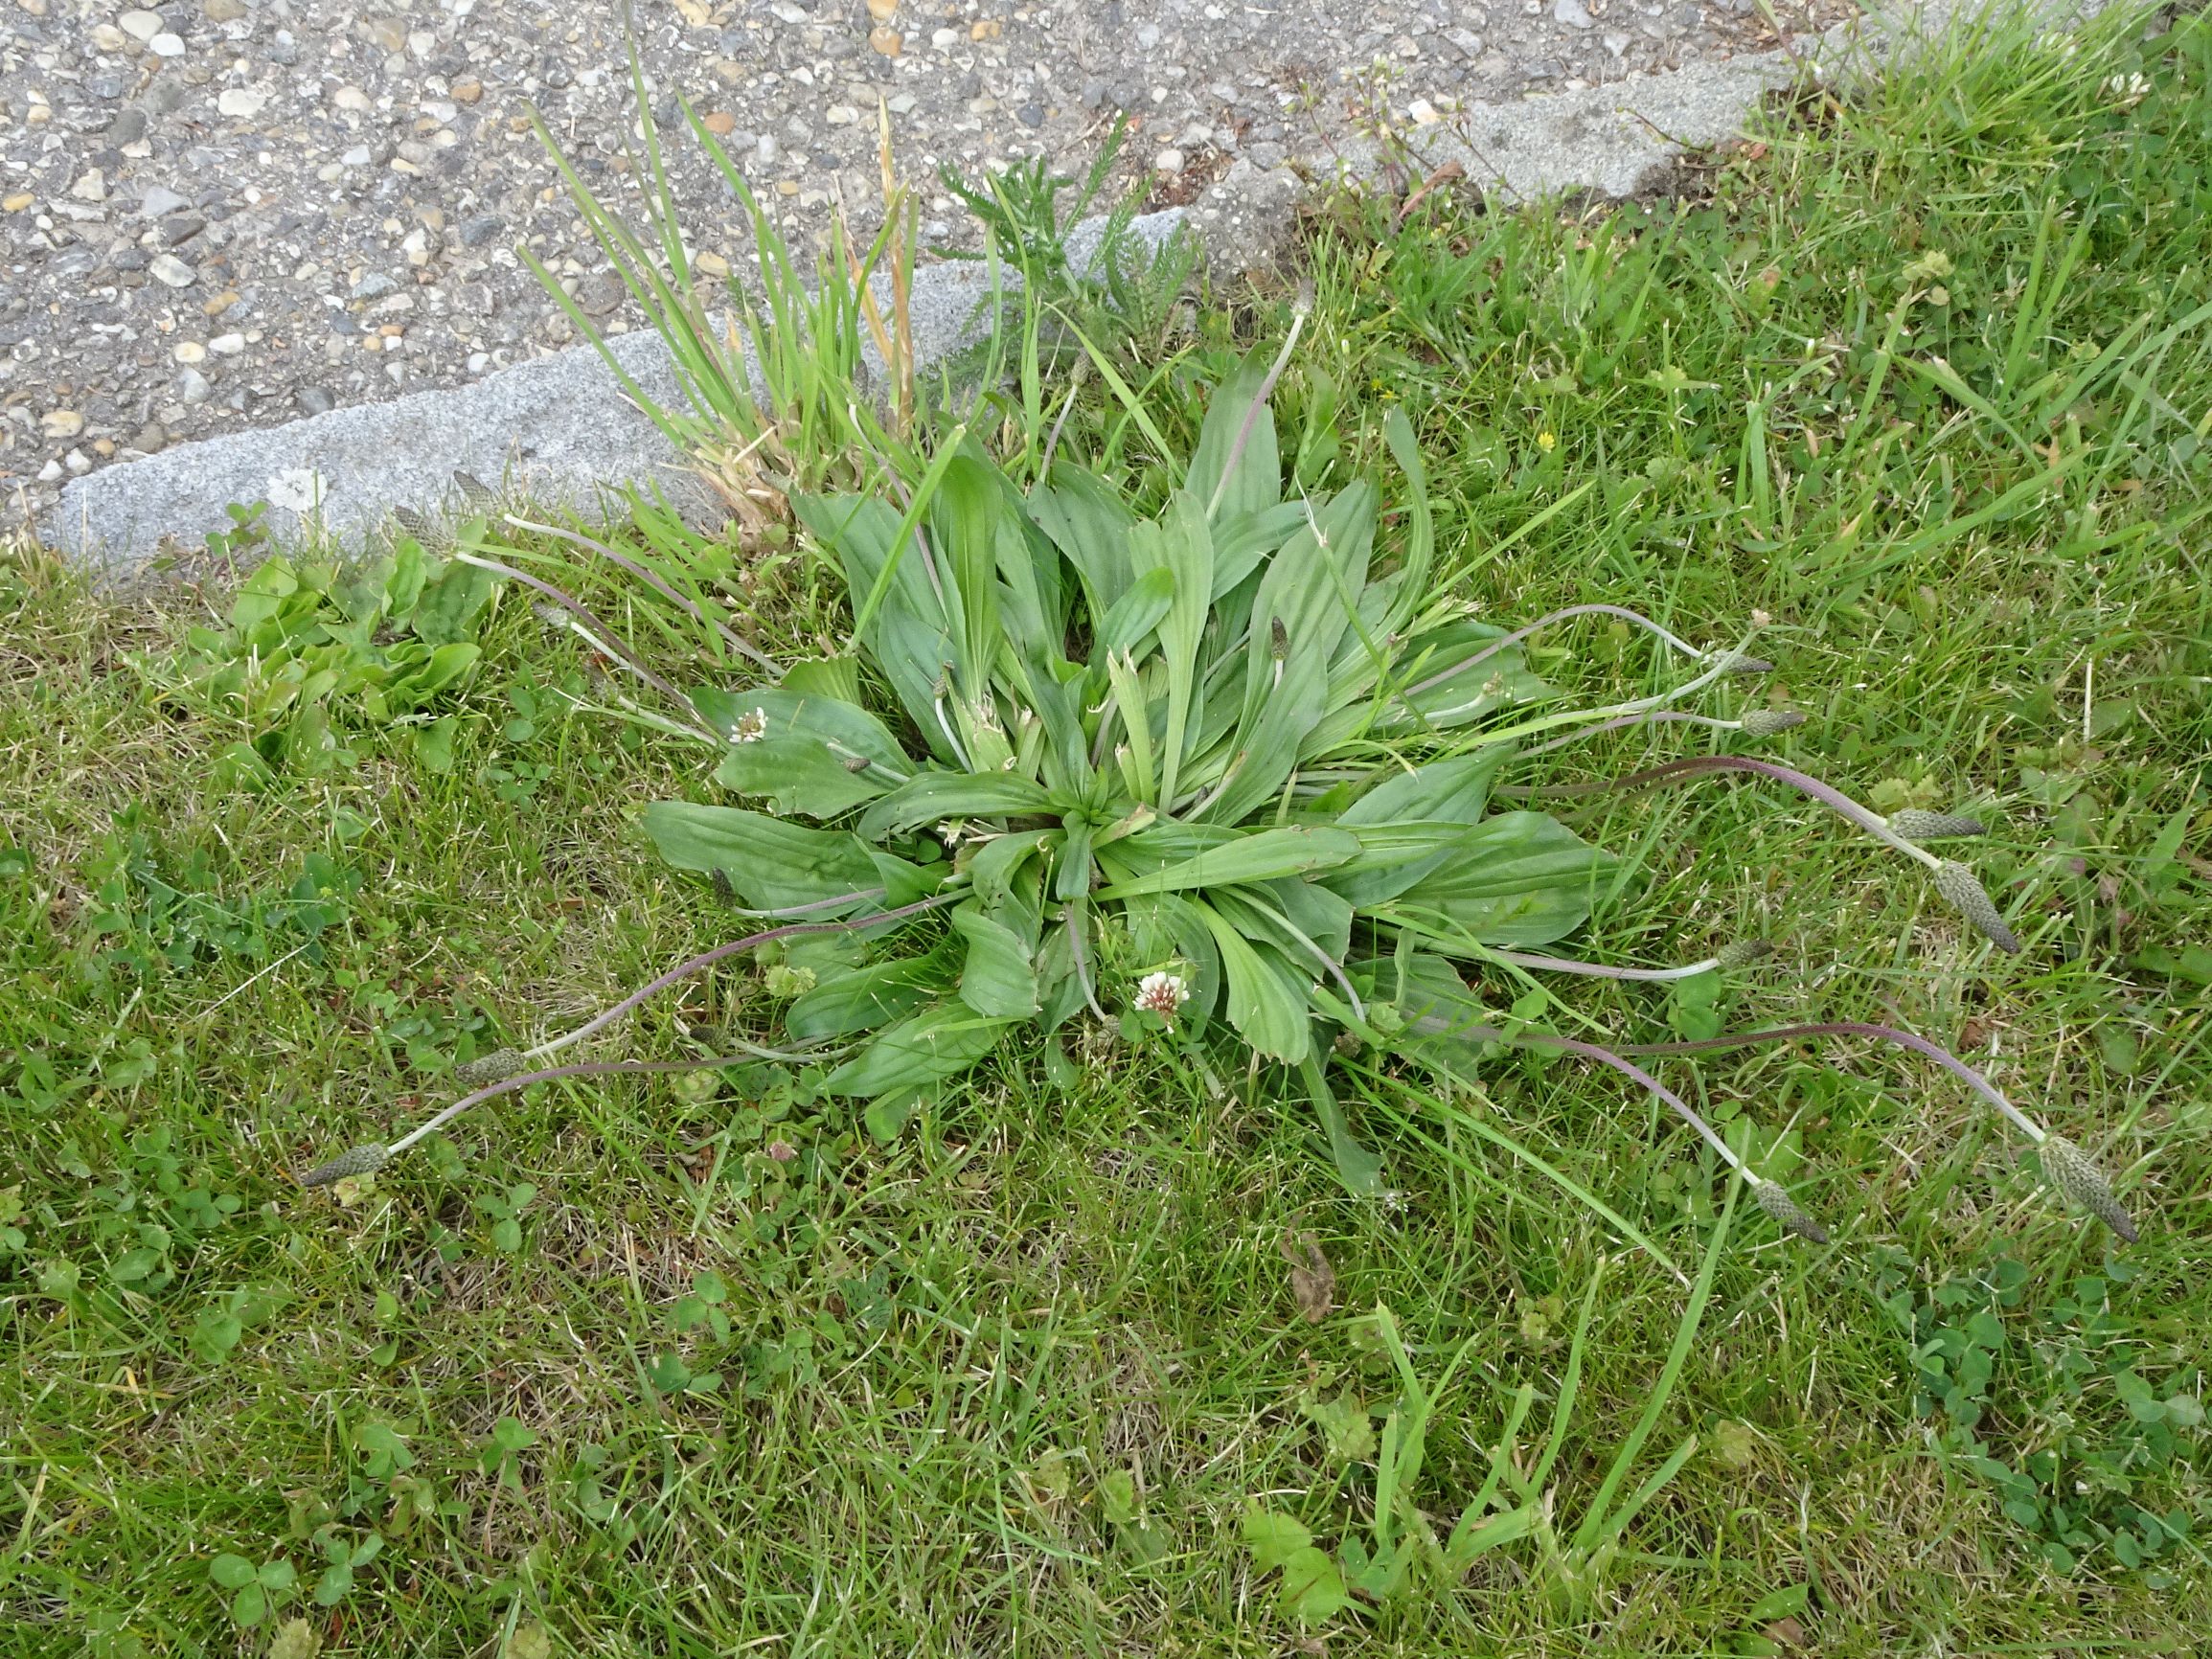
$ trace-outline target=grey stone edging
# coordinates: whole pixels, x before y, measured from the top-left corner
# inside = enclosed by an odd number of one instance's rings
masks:
[[[71,482],[43,532],[48,544],[115,579],[140,573],[168,545],[187,551],[228,525],[227,504],[269,501],[268,527],[280,541],[296,541],[316,530],[350,543],[386,524],[397,507],[432,512],[453,500],[457,468],[546,505],[590,511],[604,490],[636,484],[681,490],[691,483],[682,460],[588,344],[500,371],[464,388],[431,391],[208,440],[101,469]],[[1456,160],[1477,187],[1505,199],[1532,199],[1578,190],[1623,197],[1662,184],[1682,153],[1731,138],[1759,100],[1811,73],[1835,80],[1864,72],[2004,0],[1934,0],[1919,9],[1836,27],[1814,43],[1505,105],[1474,104],[1406,131],[1413,152],[1429,167]],[[1242,160],[1187,213],[1216,267],[1232,273],[1264,263],[1314,173],[1285,168],[1265,173]],[[954,261],[919,270],[912,294],[919,362],[936,364],[972,340],[992,277],[985,266]],[[642,329],[611,339],[610,350],[649,397],[681,408],[684,397],[658,335]],[[1164,238],[1187,216],[1176,210],[1138,221],[1149,239]],[[2048,8],[2054,23],[2092,16],[2104,0]],[[1375,166],[1373,150],[1339,159],[1352,171]]]

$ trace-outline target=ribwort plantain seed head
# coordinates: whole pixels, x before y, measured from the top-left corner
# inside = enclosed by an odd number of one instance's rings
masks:
[[[1980,819],[1970,816],[1906,808],[1890,815],[1887,820],[1890,830],[1905,840],[1916,843],[1936,839],[1977,836],[1986,833],[1986,828]]]
[[[1773,672],[1774,664],[1731,648],[1723,648],[1707,653],[1707,660],[1731,674]]]
[[[1754,1198],[1761,1208],[1784,1229],[1815,1243],[1825,1244],[1831,1241],[1826,1230],[1795,1202],[1785,1189],[1775,1182],[1755,1175],[1752,1179]]]
[[[1807,716],[1800,712],[1754,709],[1745,712],[1739,719],[1739,728],[1747,735],[1757,737],[1773,736],[1805,723]]]
[[[1969,866],[1946,859],[1938,864],[1933,879],[1938,891],[1979,933],[2007,953],[2019,954],[2022,946]]]
[[[1717,965],[1724,971],[1734,970],[1764,959],[1774,953],[1775,946],[1761,938],[1729,943],[1716,954]]]
[[[307,1190],[331,1185],[342,1179],[369,1174],[381,1168],[390,1157],[390,1148],[379,1144],[371,1144],[353,1148],[300,1175],[299,1184]]]
[[[467,1089],[475,1089],[503,1081],[521,1073],[525,1066],[522,1055],[513,1048],[502,1048],[457,1067],[453,1075],[455,1083]]]
[[[2073,1206],[2092,1214],[2123,1240],[2132,1243],[2139,1239],[2138,1229],[2117,1200],[2103,1171],[2078,1146],[2061,1135],[2050,1134],[2041,1143],[2040,1153],[2043,1170],[2052,1187]]]

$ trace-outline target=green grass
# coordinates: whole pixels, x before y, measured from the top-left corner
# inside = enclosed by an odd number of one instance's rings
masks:
[[[43,1655],[261,1651],[210,1577],[217,1555],[288,1563],[328,1651],[374,1654],[556,1650],[604,1654],[1279,1653],[1304,1641],[1240,1537],[1255,1499],[1332,1544],[1367,1527],[1376,1471],[1334,1458],[1301,1396],[1392,1403],[1400,1385],[1361,1311],[1387,1303],[1426,1383],[1467,1352],[1430,1423],[1419,1502],[1448,1532],[1526,1381],[1540,1445],[1592,1272],[1609,1259],[1554,1482],[1562,1533],[1585,1511],[1661,1373],[1727,1191],[1694,1139],[1608,1077],[1519,1056],[1448,1102],[1365,1104],[1398,1202],[1348,1199],[1302,1109],[1195,1082],[1095,1030],[1070,1044],[1077,1077],[1015,1050],[887,1148],[770,1080],[553,1085],[470,1120],[348,1207],[294,1191],[287,1170],[419,1120],[456,1059],[563,1025],[727,928],[714,897],[667,874],[631,827],[641,802],[700,787],[688,750],[559,705],[590,669],[505,596],[445,776],[400,734],[355,731],[351,762],[251,791],[213,760],[247,731],[152,695],[131,657],[165,650],[188,618],[103,606],[27,550],[0,567],[0,1650]],[[1288,455],[1327,375],[1362,437],[1304,467],[1381,472],[1381,406],[1397,399],[1424,433],[1446,568],[1483,615],[1518,620],[1590,598],[1634,605],[1706,642],[1764,609],[1777,675],[1726,690],[1813,716],[1769,750],[1882,807],[1973,805],[1997,826],[1980,865],[2028,951],[1995,957],[1895,859],[1764,785],[1708,782],[1589,807],[1585,831],[1639,862],[1578,953],[1664,965],[1752,934],[1782,947],[1709,1010],[1638,987],[1592,1002],[1625,1041],[1793,1018],[1888,1018],[1956,1045],[2112,1170],[2145,1235],[2131,1250],[2052,1206],[2019,1143],[1931,1067],[1857,1044],[1664,1062],[1663,1075],[1767,1157],[1837,1239],[1808,1249],[1739,1203],[1696,1340],[1624,1490],[1693,1433],[1700,1443],[1599,1571],[1571,1582],[1533,1546],[1486,1555],[1466,1583],[1334,1622],[1365,1652],[2188,1652],[2211,1618],[2212,1483],[2192,1412],[2212,1321],[2205,1003],[2212,662],[2212,30],[2150,42],[2106,24],[2070,58],[2006,30],[1856,104],[1810,103],[1705,176],[1697,200],[1560,216],[1346,201],[1312,229],[1317,311],[1279,401]],[[1655,688],[1645,645],[1585,622],[1540,640],[1537,668],[1597,697]],[[1147,415],[1182,438],[1240,340],[1220,317],[1152,388]],[[1093,387],[1062,443],[1157,491],[1149,440]],[[1564,749],[1537,779],[1601,779],[1700,745],[1667,727]],[[2092,1527],[2065,1571],[2054,1536],[2141,1506],[2196,1529],[2139,1566]],[[1334,1312],[1301,1318],[1281,1245],[1310,1231],[1334,1269]],[[373,1527],[388,1541],[330,1608],[308,1592]],[[2025,1493],[1969,1460],[2047,1452],[2056,1468]],[[1636,1247],[1504,1142],[1616,1209],[1653,1247]],[[759,994],[743,972],[692,991],[695,1017]],[[1146,1524],[1112,1520],[1099,1488],[1128,1470]],[[666,1011],[601,1052],[677,1047]],[[2138,72],[2154,84],[2131,112],[2102,83]],[[815,606],[794,565],[763,601]]]

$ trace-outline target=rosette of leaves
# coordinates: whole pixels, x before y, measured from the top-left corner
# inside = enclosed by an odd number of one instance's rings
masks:
[[[1377,486],[1287,498],[1268,395],[1289,347],[1268,370],[1251,362],[1216,394],[1188,465],[1149,517],[1100,476],[1064,461],[1025,489],[957,437],[894,504],[878,494],[793,495],[794,512],[848,580],[855,625],[849,654],[791,664],[769,686],[674,688],[624,654],[619,659],[681,706],[683,730],[718,747],[715,783],[754,806],[658,802],[644,822],[663,857],[716,883],[761,930],[710,947],[559,1038],[477,1059],[456,1075],[473,1090],[392,1145],[356,1148],[302,1177],[313,1186],[376,1169],[474,1104],[539,1080],[729,1065],[745,1058],[820,1066],[823,1093],[855,1101],[878,1135],[895,1135],[916,1104],[1008,1041],[1087,1016],[1150,1030],[1228,1071],[1271,1069],[1312,1102],[1348,1187],[1377,1192],[1381,1166],[1353,1136],[1327,1077],[1338,1042],[1448,1069],[1469,1066],[1496,1043],[1544,1047],[1615,1069],[1684,1119],[1785,1229],[1819,1242],[1827,1234],[1778,1184],[1760,1175],[1676,1093],[1629,1058],[1829,1035],[1890,1041],[1943,1065],[2030,1136],[2052,1189],[2130,1239],[2134,1228],[2088,1155],[2031,1120],[1973,1069],[1923,1037],[1884,1026],[1830,1022],[1615,1048],[1526,1028],[1487,1009],[1462,975],[1486,961],[1548,974],[1671,981],[1756,960],[1756,941],[1683,967],[1636,969],[1531,952],[1573,933],[1630,872],[1547,814],[1497,799],[1496,775],[1515,756],[1630,723],[1675,719],[1764,736],[1798,719],[1763,711],[1726,721],[1671,708],[1722,674],[1765,667],[1733,650],[1699,650],[1620,606],[1585,604],[1506,633],[1433,585],[1434,543],[1418,444],[1395,410],[1383,432],[1406,489],[1396,545],[1380,548]],[[697,1029],[695,1039],[737,1052],[710,1058],[541,1063],[687,977],[741,953],[770,951],[779,1047]],[[1593,610],[1634,621],[1702,665],[1698,676],[1665,693],[1598,708],[1569,708],[1527,668],[1517,643],[1539,625]],[[1734,771],[1795,787],[1932,873],[1931,887],[1981,936],[2007,952],[2023,948],[1972,872],[1919,843],[1981,832],[1973,818],[1919,813],[1884,818],[1813,777],[1765,760],[1704,754],[1581,789],[1648,787]],[[535,587],[599,625],[556,586]]]
[[[1375,1170],[1329,1102],[1319,1061],[1345,1019],[1402,1031],[1440,997],[1469,1001],[1450,960],[1559,940],[1582,923],[1615,861],[1542,812],[1491,809],[1490,784],[1508,752],[1492,716],[1551,695],[1511,644],[1462,672],[1451,667],[1498,644],[1503,632],[1430,591],[1431,534],[1417,446],[1402,415],[1388,434],[1408,484],[1408,532],[1395,558],[1377,557],[1378,489],[1363,480],[1329,496],[1288,499],[1259,364],[1219,394],[1181,482],[1155,515],[1140,518],[1102,478],[1064,462],[1025,493],[972,451],[951,456],[924,511],[903,513],[874,495],[797,497],[799,517],[841,565],[855,598],[861,660],[888,688],[903,719],[886,722],[863,702],[857,662],[801,665],[773,689],[693,691],[695,707],[727,742],[715,780],[765,810],[672,802],[648,808],[646,828],[671,863],[713,876],[761,917],[851,914],[947,896],[944,922],[870,960],[852,935],[810,943],[810,984],[782,1012],[790,1042],[856,1044],[824,1087],[867,1102],[878,1130],[1019,1029],[1047,1032],[1083,1011],[1122,1013],[1300,1074],[1323,1108],[1347,1178],[1371,1186]]]

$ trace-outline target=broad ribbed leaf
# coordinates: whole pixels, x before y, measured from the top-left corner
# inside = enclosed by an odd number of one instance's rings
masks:
[[[1394,633],[1402,629],[1429,596],[1429,575],[1433,559],[1434,535],[1425,466],[1413,425],[1401,405],[1393,404],[1384,416],[1383,432],[1388,448],[1406,477],[1407,496],[1404,547],[1400,567],[1394,576],[1393,600],[1382,622],[1382,630]]]
[[[1107,616],[1133,579],[1129,551],[1129,529],[1138,521],[1116,490],[1090,471],[1063,461],[1054,466],[1050,482],[1034,487],[1027,499],[1028,513],[1076,570],[1093,619]]]
[[[655,802],[645,807],[643,825],[664,858],[680,869],[705,873],[721,872],[749,908],[780,909],[880,886],[882,881],[870,850],[853,833],[813,829],[758,813],[733,808],[678,802]]]
[[[1239,437],[1253,410],[1274,353],[1269,350],[1256,351],[1213,396],[1188,472],[1186,486],[1201,506],[1213,501]],[[1244,448],[1229,476],[1215,516],[1223,519],[1258,513],[1281,500],[1281,462],[1271,406],[1260,403]]]
[[[949,915],[952,924],[968,943],[959,988],[962,1000],[978,1012],[998,1019],[1025,1018],[1038,1011],[1038,984],[1029,944],[1014,930],[985,914],[980,906],[972,901],[956,906]]]
[[[920,549],[911,545],[892,575],[885,599],[871,621],[863,642],[932,751],[946,756],[950,749],[936,727],[933,710],[935,689],[957,649],[946,603],[937,595],[944,579],[933,584]],[[887,563],[901,516],[886,502],[870,497],[792,495],[792,506],[809,530],[840,558],[852,595],[868,595]]]
[[[893,830],[957,818],[1042,814],[1052,810],[1050,798],[1041,786],[1014,773],[963,773],[927,770],[876,801],[858,823],[859,834],[873,838]]]
[[[1359,853],[1358,837],[1339,830],[1287,827],[1240,836],[1153,872],[1129,877],[1099,891],[1101,899],[1123,898],[1136,895],[1263,881],[1324,869],[1346,862]]]
[[[1340,815],[1339,822],[1348,829],[1410,821],[1452,821],[1470,827],[1480,818],[1495,773],[1508,754],[1500,745],[1429,762],[1409,771],[1397,771],[1357,799]]]
[[[928,514],[941,574],[949,578],[954,591],[946,597],[958,606],[962,690],[971,702],[981,701],[988,693],[990,676],[1003,637],[999,626],[997,536],[1004,502],[997,479],[982,463],[965,452],[949,462]]]
[[[1093,663],[1102,667],[1111,653],[1135,649],[1168,614],[1174,595],[1175,580],[1173,570],[1157,565],[1136,579],[1097,628],[1092,656]]]
[[[1467,954],[1454,941],[1454,932],[1488,945],[1530,945],[1553,943],[1585,921],[1600,883],[1618,864],[1612,855],[1588,845],[1545,814],[1525,811],[1501,814],[1484,821],[1448,853],[1441,867],[1397,898],[1393,908],[1411,920],[1433,914],[1449,926],[1422,929],[1433,949]]]
[[[739,744],[748,732],[771,739],[806,735],[832,744],[840,759],[857,754],[901,777],[915,768],[884,723],[855,703],[826,693],[764,687],[737,693],[710,687],[690,693],[696,709],[723,740]]]
[[[1198,675],[1197,651],[1205,625],[1212,579],[1212,545],[1201,504],[1186,491],[1178,491],[1159,524],[1140,524],[1130,532],[1130,555],[1135,572],[1164,567],[1174,575],[1174,592],[1169,610],[1158,625],[1159,648],[1167,670],[1169,699],[1161,763],[1163,807],[1173,803],[1185,754],[1186,739]]]
[[[829,820],[882,794],[886,785],[852,770],[818,738],[799,737],[763,739],[731,746],[714,775],[717,783],[738,794],[768,798],[774,813]]]
[[[1409,692],[1396,717],[1398,725],[1452,729],[1502,709],[1531,705],[1551,697],[1551,688],[1527,670],[1518,646],[1509,647],[1469,667],[1462,667],[1504,635],[1505,629],[1464,620],[1413,641],[1400,656],[1401,673],[1410,673],[1412,685],[1423,689]]]
[[[1326,1134],[1339,1177],[1348,1191],[1357,1196],[1371,1196],[1380,1189],[1381,1159],[1357,1138],[1319,1064],[1309,1064],[1304,1070],[1310,1097]]]
[[[784,1012],[785,1030],[795,1042],[806,1043],[875,1029],[911,1012],[930,998],[944,972],[944,965],[934,957],[922,957],[862,966],[826,980],[792,1002]]]
[[[868,1097],[924,1087],[967,1070],[994,1048],[1008,1022],[980,1015],[963,1002],[946,1002],[929,1005],[882,1033],[863,1053],[832,1071],[821,1085],[832,1095]]]
[[[1406,891],[1448,860],[1454,848],[1470,833],[1470,825],[1454,822],[1412,821],[1365,825],[1353,831],[1361,843],[1361,853],[1345,864],[1321,875],[1316,878],[1356,906],[1368,909]]]
[[[1234,1029],[1260,1054],[1290,1064],[1305,1059],[1311,1051],[1311,1020],[1304,987],[1309,981],[1296,979],[1280,966],[1272,951],[1257,949],[1233,923],[1207,903],[1194,901],[1193,906],[1206,925],[1220,952],[1227,989],[1227,1018]]]
[[[1373,486],[1359,480],[1314,509],[1311,521],[1292,534],[1264,571],[1252,606],[1243,704],[1247,724],[1275,690],[1270,646],[1278,622],[1292,664],[1311,664],[1311,670],[1325,687],[1329,665],[1351,623],[1353,603],[1365,586],[1376,519],[1377,498]]]
[[[1046,842],[1061,834],[1058,829],[1004,833],[985,842],[968,857],[964,866],[976,894],[990,905],[1010,896],[1012,882],[1023,864],[1038,854]]]

